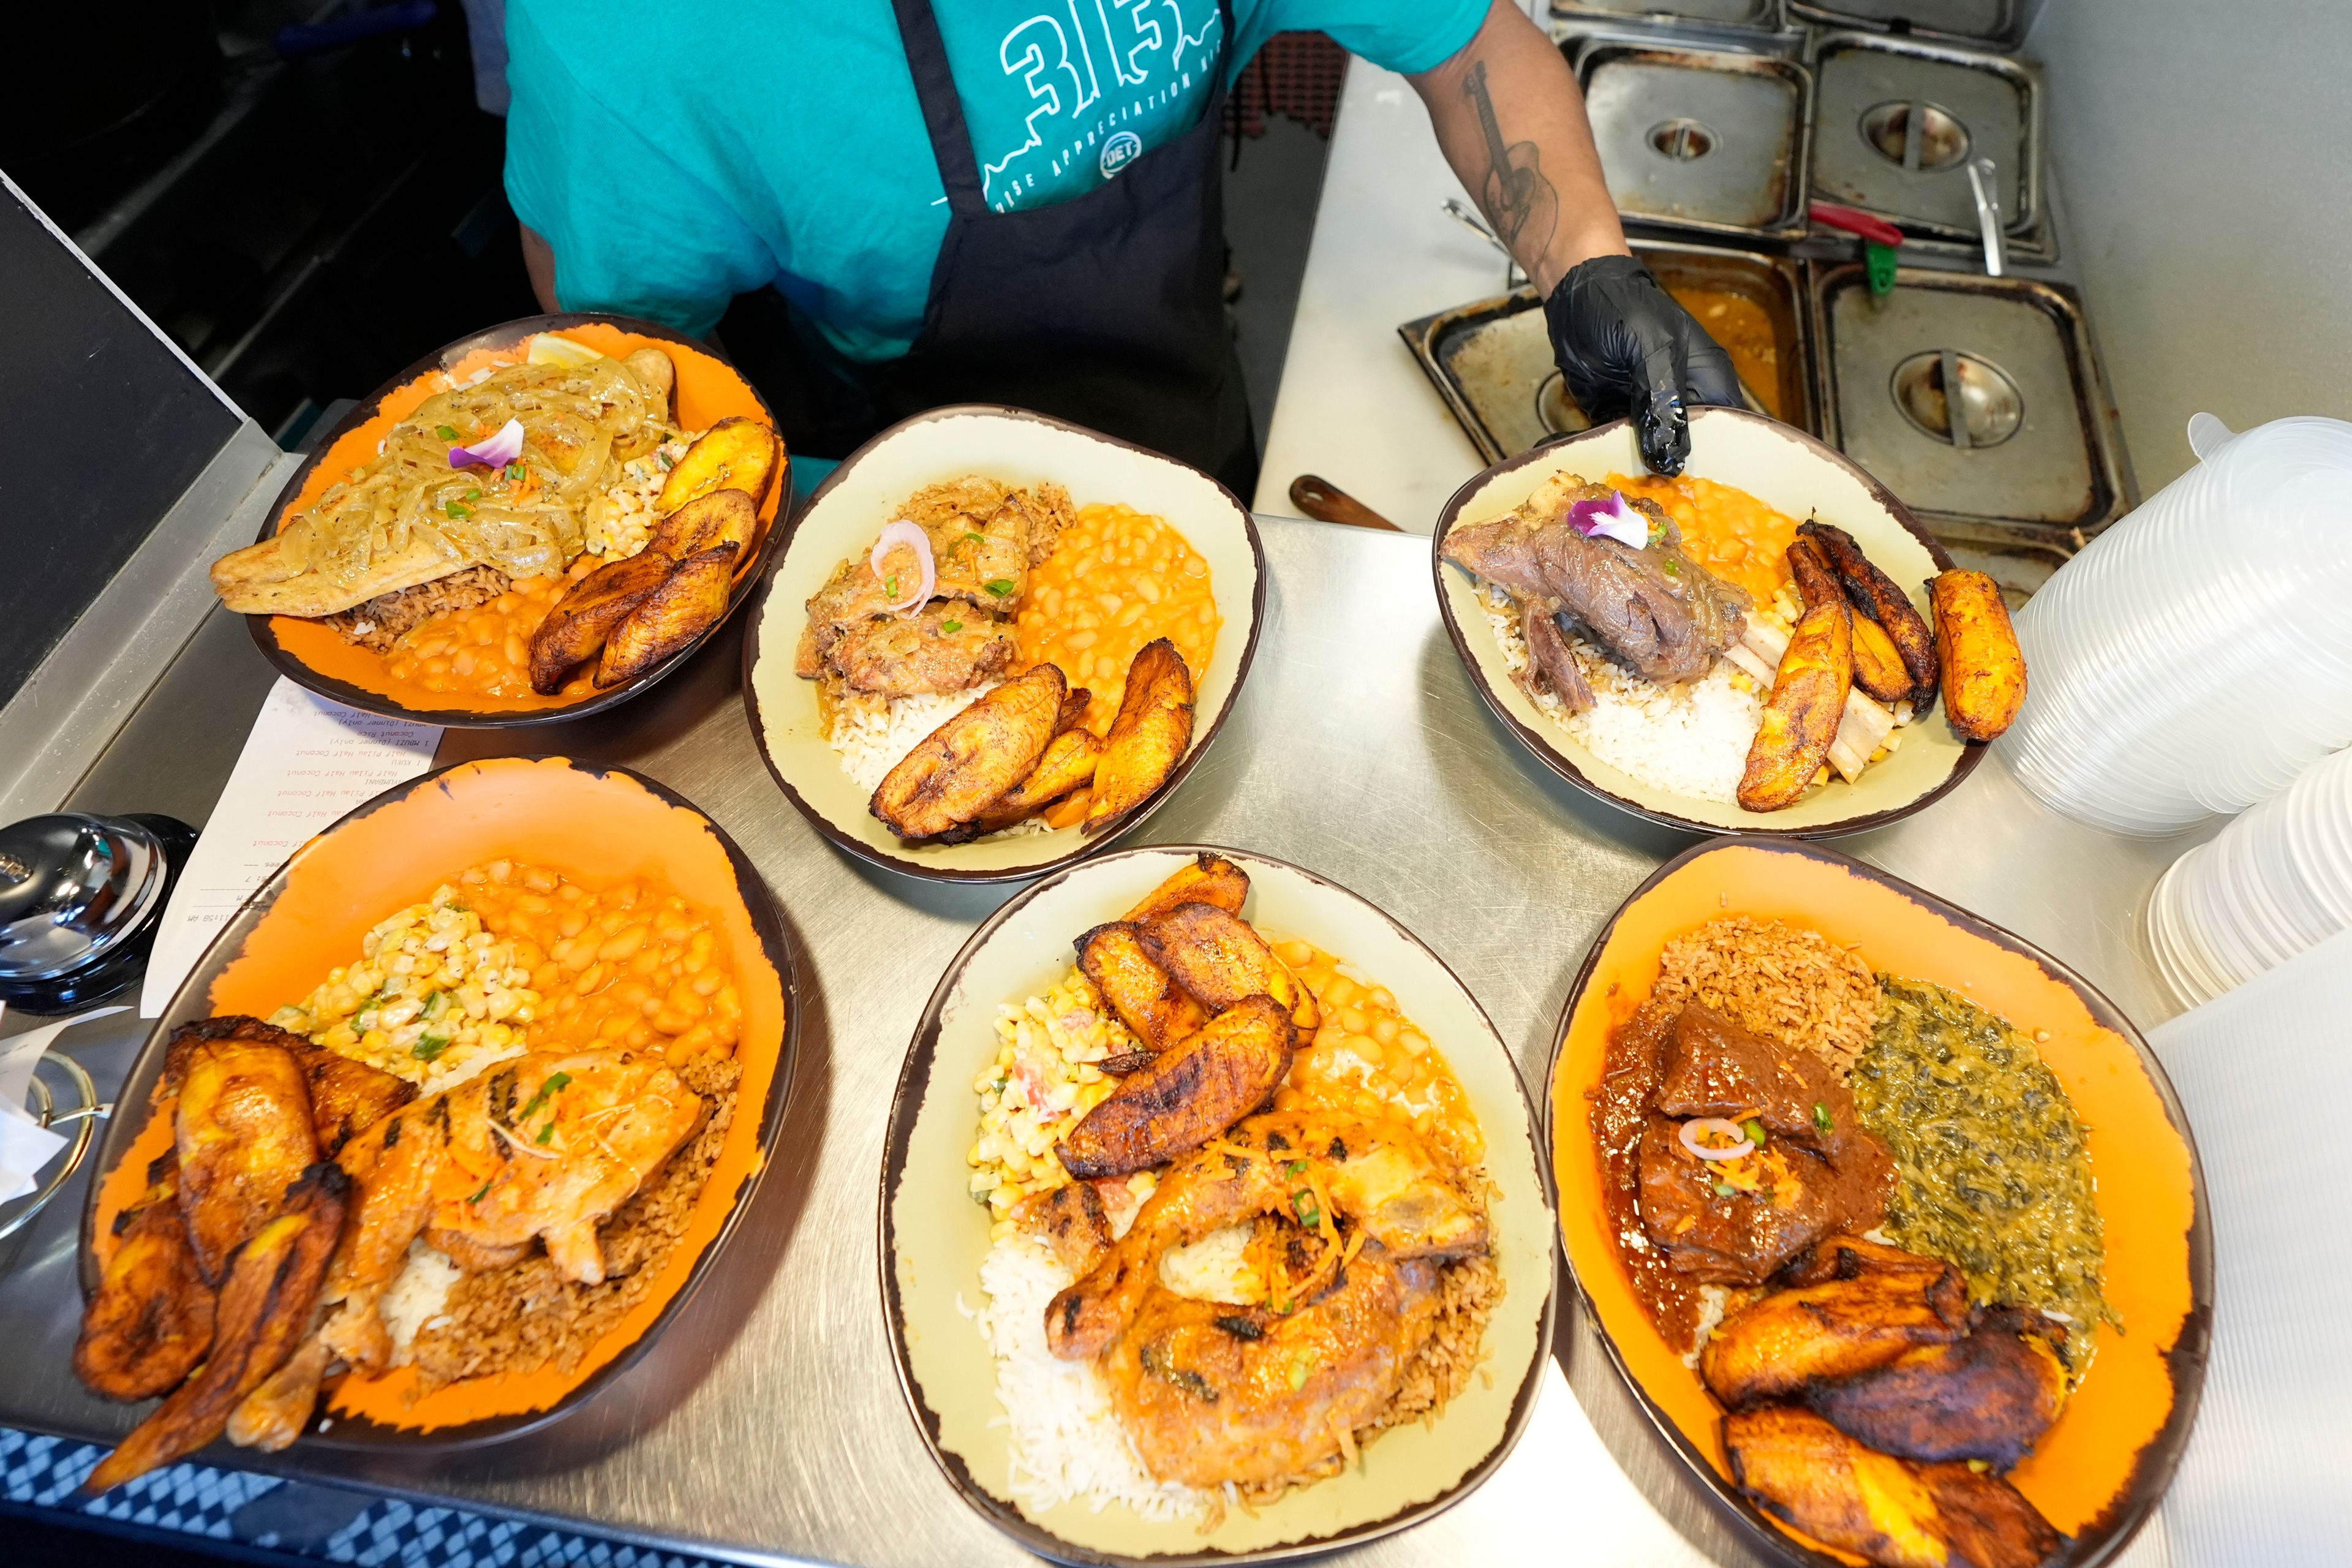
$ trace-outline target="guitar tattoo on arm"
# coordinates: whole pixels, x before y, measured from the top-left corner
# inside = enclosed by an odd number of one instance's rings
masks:
[[[1487,83],[1486,61],[1478,60],[1470,65],[1462,89],[1475,110],[1486,142],[1489,166],[1478,186],[1478,201],[1496,233],[1515,255],[1524,259],[1543,256],[1550,247],[1559,218],[1559,197],[1554,186],[1542,172],[1538,146],[1534,142],[1505,142]]]

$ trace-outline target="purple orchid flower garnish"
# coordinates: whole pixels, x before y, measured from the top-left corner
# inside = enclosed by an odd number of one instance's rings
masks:
[[[1568,515],[1569,523],[1587,537],[1608,537],[1636,550],[1646,546],[1650,538],[1651,521],[1626,500],[1622,492],[1612,490],[1607,499],[1589,499],[1573,502]]]
[[[449,453],[449,466],[460,468],[471,466],[503,467],[515,461],[520,457],[524,443],[524,430],[520,419],[510,418],[499,430],[490,437],[469,447],[453,447]]]

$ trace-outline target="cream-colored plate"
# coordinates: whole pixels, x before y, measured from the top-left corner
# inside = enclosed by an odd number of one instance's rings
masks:
[[[1064,871],[1023,892],[973,935],[940,983],[917,1031],[893,1105],[882,1173],[881,1286],[902,1386],[936,1460],[965,1500],[1031,1550],[1070,1563],[1227,1563],[1300,1555],[1388,1533],[1440,1511],[1479,1484],[1507,1455],[1531,1411],[1550,1336],[1554,1272],[1551,1202],[1528,1100],[1508,1052],[1473,996],[1433,952],[1370,902],[1303,869],[1234,849],[1214,849],[1244,868],[1253,887],[1244,915],[1272,937],[1306,939],[1389,989],[1446,1057],[1478,1117],[1487,1144],[1496,1256],[1507,1290],[1486,1324],[1484,1370],[1433,1424],[1391,1429],[1363,1447],[1360,1466],[1252,1513],[1235,1508],[1206,1536],[1192,1522],[1150,1522],[1121,1505],[1065,1504],[1033,1519],[1016,1502],[991,1349],[964,1309],[980,1299],[979,1268],[990,1244],[988,1212],[969,1197],[967,1154],[978,1129],[973,1079],[995,1058],[997,1007],[1045,990],[1071,970],[1076,936],[1127,910],[1199,852],[1202,846],[1124,850]]]
[[[1020,880],[1099,850],[1139,825],[1165,800],[1210,745],[1238,692],[1255,647],[1266,577],[1261,542],[1247,509],[1214,479],[1190,466],[1096,432],[1024,411],[973,405],[935,410],[884,431],[831,474],[793,525],[770,582],[753,613],[745,647],[744,698],[753,733],[772,775],[811,823],[841,848],[891,869],[937,880]],[[1208,670],[1195,672],[1194,732],[1187,755],[1154,795],[1108,831],[1087,837],[1079,827],[1001,836],[957,846],[908,846],[869,813],[869,792],[856,784],[822,733],[814,682],[796,677],[793,662],[809,600],[845,558],[866,552],[898,505],[919,489],[976,473],[1018,486],[1050,480],[1065,486],[1076,505],[1118,503],[1166,519],[1207,562],[1222,626]]]
[[[1601,760],[1532,702],[1512,679],[1470,575],[1438,554],[1450,530],[1503,517],[1556,473],[1573,472],[1591,479],[1643,471],[1632,424],[1619,420],[1530,451],[1489,468],[1457,490],[1440,517],[1433,541],[1433,565],[1442,615],[1474,685],[1503,721],[1558,774],[1605,801],[1670,826],[1708,832],[1813,838],[1859,832],[1913,814],[1948,791],[1979,763],[1985,748],[1955,735],[1938,708],[1903,731],[1903,746],[1851,784],[1835,775],[1789,807],[1769,814],[1659,789]],[[1689,475],[1739,488],[1791,518],[1816,517],[1851,532],[1871,561],[1908,591],[1923,616],[1930,614],[1924,584],[1954,562],[1895,496],[1843,455],[1794,428],[1742,410],[1708,406],[1692,411]]]

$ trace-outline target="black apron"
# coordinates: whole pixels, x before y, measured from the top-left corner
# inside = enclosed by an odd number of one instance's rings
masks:
[[[1221,201],[1224,59],[1233,27],[1229,0],[1220,0],[1222,36],[1208,104],[1195,127],[1136,158],[1103,184],[1074,199],[1028,209],[991,211],[936,18],[928,0],[892,1],[951,216],[932,274],[922,327],[908,355],[865,367],[776,340],[787,310],[772,289],[740,300],[720,329],[723,342],[773,404],[788,441],[823,455],[844,454],[882,427],[932,407],[957,403],[1002,403],[1063,417],[1203,468],[1245,499],[1255,490],[1257,459],[1245,389],[1223,302],[1225,254]]]

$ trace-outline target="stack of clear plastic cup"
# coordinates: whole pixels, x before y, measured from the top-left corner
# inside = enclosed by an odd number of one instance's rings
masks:
[[[2336,752],[2308,768],[2285,791],[2247,811],[2212,840],[2182,855],[2159,880],[2147,910],[2147,932],[2158,966],[2184,1002],[2197,1005],[2352,926],[2352,749]]]
[[[2113,832],[2159,837],[2274,796],[2316,758],[2352,743],[2352,424],[2321,417],[2284,418],[2235,436],[2202,414],[2189,426],[2201,462],[2092,542],[2033,595],[2016,619],[2029,669],[2029,698],[2000,747],[2020,779],[2053,810]]]

